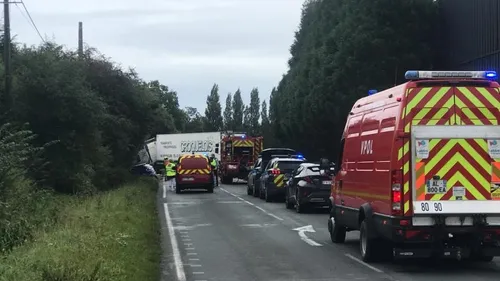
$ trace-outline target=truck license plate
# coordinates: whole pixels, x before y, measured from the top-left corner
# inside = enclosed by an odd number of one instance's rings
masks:
[[[195,179],[193,178],[184,178],[181,180],[186,181],[192,181]]]
[[[323,185],[331,185],[332,182],[330,181],[323,181],[323,183],[322,181]]]
[[[426,194],[445,194],[447,190],[446,187],[446,180],[428,180],[426,186]]]

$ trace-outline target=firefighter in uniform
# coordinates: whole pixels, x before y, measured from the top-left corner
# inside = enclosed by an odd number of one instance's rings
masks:
[[[172,162],[168,159],[166,159],[165,164],[165,173],[167,184],[169,189],[173,191],[175,190],[175,175],[176,177],[175,163]]]
[[[214,177],[214,182],[215,186],[219,186],[218,175],[218,165],[216,157],[215,159],[215,154],[212,154],[210,158],[210,163],[215,179]]]

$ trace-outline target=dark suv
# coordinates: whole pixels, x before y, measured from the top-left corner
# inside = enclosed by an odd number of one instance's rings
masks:
[[[278,198],[282,201],[285,197],[285,185],[288,180],[291,176],[293,171],[301,164],[305,162],[304,158],[300,156],[289,156],[279,156],[274,158],[269,162],[262,175],[260,179],[260,198],[266,200],[266,202],[270,202],[274,200],[272,199]]]

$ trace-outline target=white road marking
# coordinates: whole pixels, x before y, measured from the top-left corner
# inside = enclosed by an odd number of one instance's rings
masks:
[[[375,267],[370,265],[355,257],[350,254],[345,254],[345,256],[363,265],[368,268],[373,270],[374,271],[380,273],[384,273],[383,271]]]
[[[187,242],[192,241],[191,239],[183,238],[183,240],[182,238],[183,242]]]
[[[195,250],[195,248],[193,247],[188,247],[190,248],[186,248],[186,250]]]
[[[309,232],[314,233],[315,231],[312,225],[309,225],[305,226],[293,229],[293,230],[298,231],[298,234],[303,241],[312,246],[322,246],[322,245],[307,237],[308,236],[304,233],[307,232]]]
[[[163,198],[166,198],[166,187],[164,183],[162,186],[163,196]]]
[[[197,258],[189,258],[190,261],[199,261],[199,259]]]
[[[187,264],[191,267],[201,267],[201,265],[195,264]]]
[[[247,224],[239,225],[243,227],[258,228],[262,228],[267,227],[276,226],[276,224],[269,224],[265,223],[267,224]]]
[[[211,224],[195,224],[197,225],[187,226],[178,226],[172,227],[176,230],[191,230],[198,227],[209,226],[211,226]]]
[[[176,238],[174,230],[167,203],[164,203],[164,210],[169,236],[171,242],[174,259],[175,266],[176,270],[176,273],[178,281],[186,281],[186,277],[182,261],[180,252],[178,247],[177,238]]]
[[[266,214],[278,220],[282,221],[285,220],[277,216],[254,204],[232,193],[228,191],[223,188],[219,188],[223,191],[240,200],[260,210]]]
[[[189,247],[190,246],[194,244],[192,243],[184,243],[184,245]]]
[[[204,272],[194,272],[191,274],[198,275],[204,274]]]

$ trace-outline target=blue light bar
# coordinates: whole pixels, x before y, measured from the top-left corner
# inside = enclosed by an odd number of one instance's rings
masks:
[[[372,89],[368,91],[368,94],[369,96],[377,93],[378,91],[374,89]]]
[[[300,159],[303,159],[305,157],[303,155],[299,154],[297,154],[296,157]]]
[[[405,79],[409,80],[428,79],[458,78],[479,79],[497,80],[497,71],[418,71],[412,70],[405,73]]]

